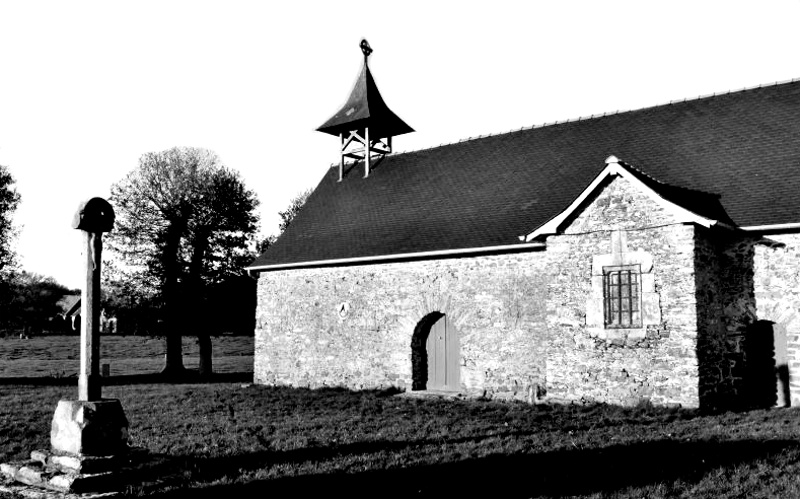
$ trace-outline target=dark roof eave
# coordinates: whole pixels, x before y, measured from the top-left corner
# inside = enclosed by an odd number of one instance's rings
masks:
[[[748,232],[755,232],[767,234],[784,233],[793,233],[795,232],[800,233],[800,222],[793,223],[789,223],[753,226],[743,226],[738,228]]]
[[[329,125],[324,125],[316,129],[316,131],[324,133],[338,137],[341,133],[347,137],[351,131],[363,129],[368,126],[373,137],[383,138],[388,137],[394,137],[416,131],[398,118],[396,123],[391,123],[389,126],[381,123],[370,123],[369,119],[365,118],[357,121],[345,123],[340,123]]]
[[[540,241],[524,243],[505,245],[419,252],[336,259],[298,262],[279,264],[250,266],[245,268],[249,273],[268,271],[287,270],[292,269],[359,265],[366,264],[389,263],[403,261],[437,259],[476,256],[492,254],[515,253],[542,250],[546,249],[546,243]]]

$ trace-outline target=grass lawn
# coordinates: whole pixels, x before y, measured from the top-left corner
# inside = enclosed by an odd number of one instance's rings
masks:
[[[13,337],[0,338],[0,378],[32,378],[49,377],[56,378],[76,376],[79,368],[79,336],[66,336],[48,335],[24,339]],[[100,337],[101,351],[101,363],[109,363],[111,376],[138,375],[160,372],[164,363],[165,339],[157,337],[105,335]],[[214,369],[216,373],[253,372],[254,337],[221,336],[212,338]],[[184,337],[182,342],[185,367],[195,370],[199,363],[199,349],[196,337]]]
[[[105,387],[104,396],[121,399],[130,423],[131,444],[148,449],[152,467],[139,484],[129,488],[125,494],[167,497],[522,497],[557,496],[600,497],[800,497],[800,413],[790,408],[704,416],[693,411],[603,406],[532,406],[519,403],[419,399],[395,396],[386,392],[353,392],[337,389],[308,390],[229,384],[131,385]],[[50,419],[58,399],[75,397],[75,387],[31,386],[0,386],[0,461],[25,457],[31,449],[48,447]],[[158,486],[150,483],[156,476],[169,477]]]

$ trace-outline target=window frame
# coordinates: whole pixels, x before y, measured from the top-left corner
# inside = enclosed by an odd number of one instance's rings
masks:
[[[605,329],[639,329],[643,327],[642,312],[642,273],[640,264],[602,266],[603,287],[603,316]]]

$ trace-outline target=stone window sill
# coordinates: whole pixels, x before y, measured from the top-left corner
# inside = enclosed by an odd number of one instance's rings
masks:
[[[604,328],[589,328],[589,332],[590,336],[601,339],[610,340],[619,340],[624,341],[645,339],[647,330],[646,327],[636,328]]]

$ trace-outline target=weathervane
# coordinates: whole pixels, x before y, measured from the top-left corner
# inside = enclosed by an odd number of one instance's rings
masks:
[[[373,51],[366,39],[362,39],[360,43],[360,47],[365,56],[365,60]]]

